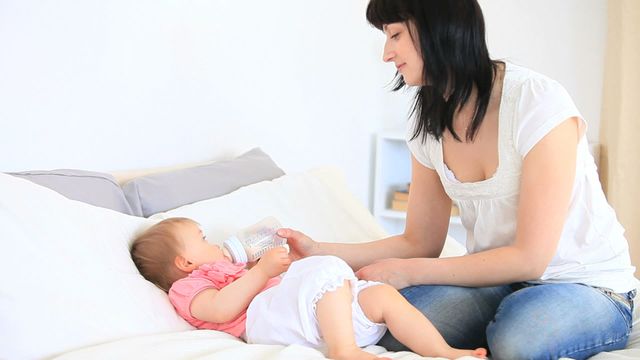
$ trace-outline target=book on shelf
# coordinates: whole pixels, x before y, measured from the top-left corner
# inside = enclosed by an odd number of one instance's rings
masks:
[[[404,201],[408,201],[408,191],[398,190],[394,192],[393,196],[393,200]]]
[[[398,189],[394,191],[391,204],[391,209],[398,211],[407,211],[407,206],[409,191],[408,189],[409,185],[408,183],[406,188]]]
[[[404,200],[404,201],[408,200],[409,189],[410,187],[410,183],[406,183],[406,186],[403,185],[403,186],[395,188],[394,192],[393,193],[393,199],[396,200]]]
[[[401,211],[406,211],[407,209],[408,202],[405,200],[399,200],[393,199],[395,200],[392,200],[391,208],[392,210]]]

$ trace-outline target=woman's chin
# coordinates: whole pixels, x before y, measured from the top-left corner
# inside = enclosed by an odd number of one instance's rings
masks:
[[[404,83],[408,86],[421,86],[423,85],[423,81],[420,79],[412,79],[404,77],[403,78]]]

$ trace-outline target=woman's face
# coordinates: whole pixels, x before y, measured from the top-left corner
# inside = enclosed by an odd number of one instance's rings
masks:
[[[419,86],[423,85],[423,61],[420,50],[416,48],[416,45],[411,35],[410,30],[404,22],[386,24],[382,27],[386,37],[383,55],[383,62],[393,62],[397,70],[402,76],[406,84],[412,86]],[[417,31],[413,31],[412,34],[417,34]]]

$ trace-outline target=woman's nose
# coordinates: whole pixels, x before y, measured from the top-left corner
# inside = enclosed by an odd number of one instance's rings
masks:
[[[383,53],[383,62],[390,62],[394,58],[395,54],[390,47],[388,41],[386,41],[384,46]]]

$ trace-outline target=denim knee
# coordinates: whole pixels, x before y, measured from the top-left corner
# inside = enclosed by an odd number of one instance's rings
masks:
[[[491,358],[496,360],[509,359],[555,359],[564,356],[577,359],[585,359],[602,351],[608,351],[623,348],[627,340],[630,328],[631,308],[627,303],[618,302],[595,289],[588,286],[577,284],[548,284],[546,285],[528,286],[509,295],[500,304],[493,320],[486,328],[487,341]]]
[[[513,290],[507,286],[484,288],[475,288],[451,286],[429,285],[420,285],[402,289],[400,292],[409,302],[424,314],[439,331],[450,346],[461,348],[468,348],[485,347],[485,328],[492,318],[501,300]],[[400,351],[407,349],[388,333],[379,343],[388,350]]]
[[[486,332],[488,346],[490,350],[490,356],[492,360],[534,359],[540,358],[538,355],[533,353],[534,349],[532,348],[530,343],[513,332],[509,330],[507,326],[503,326],[498,322],[491,322],[488,326]]]

